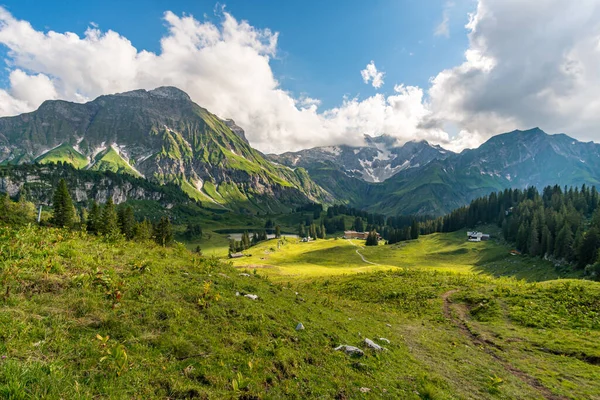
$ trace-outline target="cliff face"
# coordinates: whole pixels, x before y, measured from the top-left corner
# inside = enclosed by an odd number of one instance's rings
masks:
[[[244,209],[250,212],[261,211],[280,211],[311,201],[328,202],[332,198],[301,170],[295,170],[272,163],[249,145],[242,129],[230,120],[224,121],[191,101],[187,94],[174,87],[163,87],[151,91],[141,90],[100,97],[89,103],[81,104],[59,101],[46,101],[34,112],[14,117],[0,118],[0,162],[7,164],[65,162],[82,169],[117,172],[140,176],[157,183],[177,183],[191,196],[201,201],[235,209]]]
[[[66,180],[72,197],[76,203],[87,204],[93,200],[99,203],[105,203],[110,196],[116,205],[131,200],[152,200],[169,209],[174,204],[188,203],[193,201],[175,185],[163,186],[154,184],[145,180],[111,173],[97,173],[77,170],[68,166],[61,166],[49,165],[47,166],[29,166],[5,167],[0,170],[0,192],[8,193],[12,197],[16,197],[20,192],[25,191],[30,199],[41,204],[50,205],[55,188],[62,177]]]

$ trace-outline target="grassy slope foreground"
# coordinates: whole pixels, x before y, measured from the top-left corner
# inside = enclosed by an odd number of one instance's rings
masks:
[[[166,249],[145,243],[125,242],[112,243],[85,234],[45,228],[29,227],[18,229],[0,227],[0,327],[0,398],[248,398],[438,398],[597,398],[600,351],[600,286],[590,281],[562,280],[532,283],[483,274],[457,273],[419,267],[310,279],[295,275],[291,284],[284,276],[273,278],[236,269],[221,262],[192,255],[181,246]],[[333,349],[343,343],[364,349],[364,357],[351,357]],[[303,245],[289,243],[277,251],[275,240],[264,245],[272,257]],[[351,243],[326,261],[329,265],[352,254],[360,259]],[[363,339],[371,338],[388,349],[380,353],[367,349]],[[386,248],[360,250],[373,259]],[[313,246],[330,246],[341,241],[318,241]],[[302,322],[307,329],[295,331],[296,323]],[[407,249],[396,248],[388,251],[408,253]],[[257,294],[255,301],[244,294]],[[462,263],[472,262],[463,254]]]

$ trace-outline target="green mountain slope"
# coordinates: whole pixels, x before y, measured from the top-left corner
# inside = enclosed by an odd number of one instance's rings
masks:
[[[303,172],[273,164],[247,143],[240,128],[230,121],[224,121],[191,101],[187,94],[173,87],[164,87],[149,91],[138,90],[121,94],[102,96],[91,102],[82,104],[59,101],[46,101],[34,112],[14,117],[0,118],[0,162],[20,163],[32,161],[42,156],[46,148],[60,146],[65,149],[76,144],[85,157],[93,157],[110,143],[119,149],[118,153],[107,150],[91,168],[133,173],[132,167],[148,179],[158,182],[176,182],[186,185],[186,190],[191,193],[197,191],[196,197],[206,199],[207,203],[223,203],[226,207],[243,212],[280,212],[311,201],[329,202],[331,198]],[[221,196],[212,197],[204,188],[205,184],[214,186]],[[118,154],[126,154],[128,162]]]
[[[78,152],[71,146],[65,143],[45,153],[34,161],[41,164],[54,163],[62,162],[70,164],[77,168],[81,169],[88,165],[89,161],[85,156]]]
[[[123,158],[119,154],[112,146],[107,149],[99,153],[92,164],[90,165],[89,169],[95,171],[109,171],[117,173],[124,173],[136,176],[141,176],[141,174],[137,171]]]

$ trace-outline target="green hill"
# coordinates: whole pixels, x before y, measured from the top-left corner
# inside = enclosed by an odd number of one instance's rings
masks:
[[[97,171],[111,171],[111,172],[128,174],[139,177],[142,175],[136,170],[123,158],[119,154],[111,145],[106,150],[99,153],[89,168],[90,170]]]
[[[71,146],[66,143],[64,143],[59,146],[45,153],[36,159],[35,162],[42,164],[52,163],[56,163],[61,162],[70,164],[79,169],[85,168],[89,162],[87,158],[83,155],[77,151]]]
[[[432,399],[469,398],[592,398],[597,395],[600,352],[600,285],[590,281],[562,280],[528,283],[509,277],[516,270],[533,265],[525,257],[498,279],[488,272],[512,261],[498,257],[491,247],[472,252],[455,236],[446,244],[444,235],[433,235],[418,249],[405,251],[422,242],[364,250],[362,254],[380,264],[397,267],[368,273],[321,277],[266,277],[268,260],[236,269],[224,262],[192,254],[180,245],[166,249],[150,243],[111,241],[78,232],[28,226],[20,228],[0,227],[0,267],[3,293],[0,303],[0,398],[245,398],[383,398]],[[345,241],[327,240],[307,244],[284,242],[280,250],[274,240],[249,251],[293,261],[305,260],[339,270],[349,260],[363,264],[353,245]],[[450,260],[455,253],[463,263],[489,267],[479,271],[441,271],[426,264],[417,269],[408,268],[424,252],[432,251],[437,259]],[[361,357],[334,350],[340,345],[356,346],[365,353]],[[364,340],[369,338],[388,350],[371,350]],[[306,329],[295,330],[300,322]]]

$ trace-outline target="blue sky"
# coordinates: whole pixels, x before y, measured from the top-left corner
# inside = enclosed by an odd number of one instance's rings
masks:
[[[90,101],[100,95],[170,85],[186,91],[194,101],[222,118],[233,118],[245,131],[251,143],[262,152],[279,152],[323,145],[364,145],[364,135],[392,135],[400,144],[409,140],[426,140],[455,151],[477,146],[495,134],[538,126],[550,133],[563,132],[582,140],[598,141],[600,122],[600,2],[596,0],[461,0],[297,1],[233,0],[222,3],[204,0],[155,1],[150,0],[60,1],[6,0],[0,8],[0,57],[5,64],[0,75],[0,117],[35,110],[44,100],[59,99],[80,102]],[[365,84],[364,75],[375,77]]]
[[[159,40],[167,32],[162,20],[164,11],[170,10],[179,15],[190,14],[200,20],[207,18],[216,22],[222,17],[215,14],[215,6],[221,5],[237,19],[243,19],[259,29],[268,28],[279,33],[277,57],[270,64],[282,87],[298,96],[304,94],[321,100],[324,108],[337,107],[344,95],[365,97],[374,94],[376,90],[362,81],[360,72],[372,59],[380,71],[385,72],[385,84],[378,92],[392,93],[394,84],[399,83],[427,87],[429,79],[443,69],[452,67],[460,62],[468,45],[465,26],[468,20],[468,12],[474,11],[475,1],[455,0],[450,8],[445,0],[389,0],[369,1],[353,0],[299,1],[235,0],[224,2],[201,0],[158,1],[154,0],[61,1],[5,0],[3,4],[14,17],[29,21],[38,31],[74,32],[81,36],[93,21],[102,31],[113,30],[128,38],[136,48],[159,52]],[[445,9],[449,14],[449,37],[434,35],[436,28],[442,21]],[[3,82],[7,84],[5,71]]]

